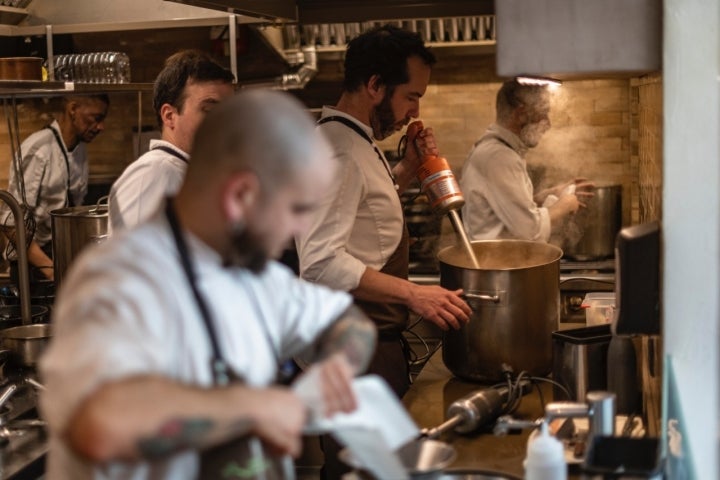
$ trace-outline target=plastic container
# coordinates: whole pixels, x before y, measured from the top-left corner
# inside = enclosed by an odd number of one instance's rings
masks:
[[[525,473],[524,480],[565,480],[567,477],[567,467],[564,456],[564,448],[562,443],[556,438],[548,433],[547,423],[543,421],[539,432],[529,437],[527,448],[527,455],[524,462]]]
[[[611,324],[615,313],[615,292],[588,292],[584,298],[580,308],[585,308],[586,320],[586,325],[591,326],[607,324]]]

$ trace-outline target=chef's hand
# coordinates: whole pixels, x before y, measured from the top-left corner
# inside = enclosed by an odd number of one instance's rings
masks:
[[[339,412],[351,412],[357,408],[357,401],[352,386],[354,375],[354,369],[343,352],[337,352],[321,361],[315,363],[293,384],[292,388],[296,395],[301,399],[313,416],[321,418],[328,418]]]
[[[296,458],[300,455],[302,448],[302,432],[307,420],[307,408],[298,396],[286,388],[278,388],[273,387],[262,390],[262,407],[255,419],[255,424],[253,431],[263,442],[271,453],[281,455],[287,454]]]
[[[590,197],[594,196],[593,191],[595,187],[594,183],[583,177],[579,177],[556,186],[552,190],[552,194],[558,197],[560,197],[568,193],[573,193],[581,197]],[[574,186],[571,192],[568,192],[569,187]]]
[[[594,183],[584,178],[579,178],[574,180],[575,188],[575,194],[581,202],[580,205],[583,207],[587,206],[584,202],[591,198],[595,195],[594,193],[595,185]]]
[[[416,177],[417,170],[423,162],[426,155],[439,155],[439,153],[432,128],[426,128],[417,133],[414,142],[408,138],[408,143],[406,148],[404,157],[397,163],[393,169],[393,173],[399,186],[399,193],[402,193],[407,187]]]
[[[578,209],[587,205],[579,201],[578,197],[574,194],[567,194],[560,197],[557,202],[548,208],[551,224],[554,220],[559,219],[569,214],[577,212]]]
[[[435,324],[444,330],[457,329],[469,321],[472,311],[464,299],[461,299],[462,289],[451,291],[439,286],[429,285],[415,285],[416,289],[411,296],[408,306],[412,311]]]

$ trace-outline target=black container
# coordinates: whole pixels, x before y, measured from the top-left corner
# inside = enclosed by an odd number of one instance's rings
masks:
[[[591,442],[582,467],[583,472],[598,475],[605,479],[644,478],[662,478],[662,466],[660,444],[659,438],[643,438],[596,436]]]
[[[595,390],[602,391],[607,390],[607,358],[608,348],[611,338],[610,324],[552,332],[553,353],[553,379],[567,389],[570,396],[569,400],[563,390],[557,386],[553,386],[554,400],[585,401],[586,392]]]

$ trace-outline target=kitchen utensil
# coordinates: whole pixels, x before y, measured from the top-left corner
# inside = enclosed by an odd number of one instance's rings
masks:
[[[39,57],[6,57],[0,59],[0,80],[33,80],[42,81],[42,65],[43,59]]]
[[[68,207],[50,211],[53,243],[53,256],[55,283],[59,289],[66,271],[73,260],[86,246],[101,242],[107,238],[108,220],[108,205],[99,203],[108,197],[102,197],[96,205]]]
[[[463,289],[467,301],[473,311],[470,321],[460,329],[443,332],[443,362],[454,375],[473,381],[494,382],[503,380],[502,364],[510,365],[516,372],[525,371],[530,375],[541,376],[550,373],[552,362],[552,332],[557,329],[559,317],[559,261],[563,253],[559,248],[545,243],[516,240],[488,240],[472,242],[472,247],[481,268],[472,268],[462,247],[456,246],[447,247],[439,252],[441,285],[450,290]]]
[[[394,452],[400,460],[404,476],[367,476],[373,466],[362,461],[346,448],[338,454],[341,460],[354,468],[359,469],[363,478],[376,478],[380,480],[409,478],[415,480],[434,480],[440,478],[443,474],[443,469],[452,463],[455,459],[457,454],[454,448],[446,443],[428,439],[417,439],[402,446]]]
[[[423,436],[432,439],[437,438],[443,433],[451,429],[459,433],[469,433],[490,422],[494,421],[501,412],[503,404],[507,401],[509,389],[505,387],[487,388],[475,391],[470,394],[455,401],[449,406],[446,415],[447,420],[437,427],[423,431]]]
[[[608,258],[614,256],[615,238],[622,225],[622,186],[614,184],[596,184],[594,191],[594,196],[586,201],[587,207],[579,210],[568,221],[565,228],[567,235],[563,248],[565,256],[581,261],[587,261]]]
[[[33,325],[24,325],[0,330],[0,347],[5,350],[0,350],[0,355],[7,355],[12,359],[17,361],[20,365],[28,367],[34,367],[42,354],[51,337],[51,326],[48,324],[35,324]]]

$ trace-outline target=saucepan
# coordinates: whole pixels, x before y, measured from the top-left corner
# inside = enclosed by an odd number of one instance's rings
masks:
[[[0,80],[42,80],[42,65],[43,59],[39,57],[6,57],[0,59]]]
[[[7,328],[0,331],[0,360],[4,358],[26,367],[35,367],[51,337],[51,324],[33,324]]]

